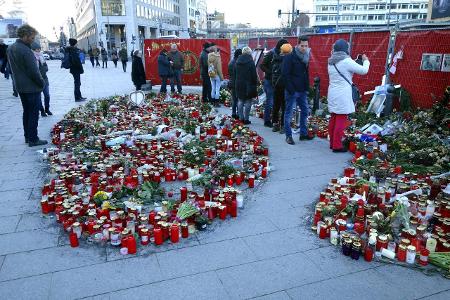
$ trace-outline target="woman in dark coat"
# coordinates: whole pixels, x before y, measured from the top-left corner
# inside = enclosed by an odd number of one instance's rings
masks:
[[[161,79],[161,84],[160,93],[166,93],[167,91],[167,81],[171,76],[171,66],[167,51],[166,49],[163,49],[160,53],[158,57],[158,73]]]
[[[238,114],[240,119],[245,125],[250,124],[249,117],[252,102],[252,98],[253,99],[257,97],[257,77],[256,68],[252,56],[252,51],[250,47],[244,47],[242,50],[242,55],[237,59],[235,73],[236,71],[236,80],[235,85],[236,93],[238,100]]]
[[[230,62],[228,66],[228,71],[230,79],[228,84],[231,91],[232,97],[232,117],[236,119],[240,118],[239,117],[237,113],[238,100],[236,94],[235,87],[236,71],[235,73],[236,62],[238,58],[242,53],[242,49],[236,49],[234,53],[234,57],[233,58]]]
[[[131,71],[132,80],[135,86],[136,86],[136,90],[141,90],[141,86],[146,83],[144,66],[142,61],[141,54],[139,50],[135,50],[132,59],[132,73]]]

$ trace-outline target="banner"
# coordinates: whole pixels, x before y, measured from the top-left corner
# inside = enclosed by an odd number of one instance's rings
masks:
[[[207,42],[211,43],[211,42],[215,43],[220,50],[222,65],[222,69],[224,78],[228,78],[228,65],[231,55],[231,44],[229,39],[144,39],[144,53],[145,61],[146,79],[151,81],[153,86],[161,84],[161,80],[158,74],[158,56],[163,49],[170,51],[171,44],[175,44],[178,46],[178,50],[182,52],[184,56],[184,71],[182,77],[182,85],[201,85],[202,83],[200,76],[200,64],[199,57],[203,49],[203,44]]]

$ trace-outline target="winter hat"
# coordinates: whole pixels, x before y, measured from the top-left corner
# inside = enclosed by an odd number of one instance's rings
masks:
[[[237,59],[242,53],[242,49],[236,49],[234,53],[234,59]]]
[[[212,45],[208,42],[207,42],[203,44],[203,49],[206,49],[210,47]]]
[[[275,48],[279,50],[280,50],[281,46],[288,43],[288,42],[287,40],[283,38],[284,39],[280,39],[277,43]]]
[[[335,52],[340,51],[344,52],[348,54],[349,54],[349,45],[347,41],[343,39],[340,39],[336,41],[333,47],[333,49]]]
[[[72,47],[76,45],[78,41],[76,39],[72,38],[70,38],[69,41],[70,46],[72,46]]]
[[[288,54],[292,52],[293,48],[292,47],[289,43],[287,43],[283,44],[280,48],[280,52],[284,54]]]
[[[41,49],[41,47],[39,43],[37,42],[33,42],[31,45],[31,49],[34,50]]]

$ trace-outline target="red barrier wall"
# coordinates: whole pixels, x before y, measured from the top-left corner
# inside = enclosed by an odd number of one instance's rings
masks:
[[[411,31],[398,33],[394,55],[403,45],[404,49],[403,59],[398,61],[396,74],[390,76],[394,84],[401,84],[411,95],[413,105],[417,107],[428,108],[432,106],[433,100],[432,94],[438,97],[442,96],[445,88],[450,84],[450,72],[424,71],[420,69],[422,53],[450,54],[450,30],[430,30],[428,31]],[[389,31],[378,31],[376,32],[364,32],[354,33],[352,44],[352,57],[356,58],[357,54],[366,54],[371,62],[369,73],[364,76],[354,75],[354,81],[362,92],[372,90],[381,83],[382,77],[385,71],[385,65],[389,40]],[[327,61],[331,51],[333,43],[339,38],[350,39],[350,33],[339,33],[335,34],[319,34],[310,36],[311,57],[310,68],[311,85],[314,77],[319,76],[321,80],[321,94],[326,96],[328,87],[328,80]],[[264,44],[265,40],[269,48],[273,48],[279,38],[268,38],[264,40],[260,38],[260,44]],[[250,47],[256,47],[257,39],[252,39],[248,42]],[[297,44],[296,38],[290,37],[289,41],[293,46]],[[364,100],[370,99],[371,95],[365,96]]]
[[[213,42],[217,45],[221,52],[222,67],[224,75],[224,77],[228,77],[228,69],[227,67],[230,59],[231,49],[230,39],[149,39],[144,40],[144,51],[146,75],[146,79],[152,81],[152,84],[162,84],[158,74],[157,58],[162,49],[170,50],[170,46],[174,43],[177,44],[179,51],[183,52],[185,61],[184,72],[182,76],[182,81],[183,85],[201,85],[199,65],[199,57],[203,48],[202,45],[207,42]]]

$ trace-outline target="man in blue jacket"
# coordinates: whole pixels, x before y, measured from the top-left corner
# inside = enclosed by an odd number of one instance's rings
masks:
[[[18,28],[17,33],[18,38],[15,43],[8,48],[7,55],[16,89],[19,94],[23,108],[23,125],[25,141],[30,147],[48,144],[46,140],[39,140],[37,126],[38,128],[39,111],[41,104],[41,100],[40,95],[44,88],[45,84],[40,72],[38,66],[35,56],[32,51],[30,46],[34,41],[37,31],[32,27],[28,25],[24,25]]]
[[[298,38],[298,44],[291,53],[284,58],[282,66],[282,74],[285,81],[285,101],[286,103],[284,123],[286,136],[286,142],[289,144],[294,145],[295,143],[292,137],[292,133],[291,124],[293,109],[295,105],[299,106],[301,110],[300,119],[300,140],[309,140],[313,138],[308,136],[307,125],[308,110],[309,110],[307,98],[309,87],[309,72],[308,67],[310,55],[310,50],[307,36],[302,36]]]

